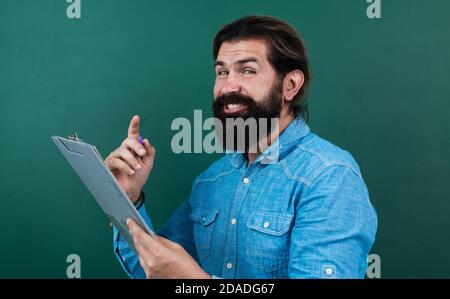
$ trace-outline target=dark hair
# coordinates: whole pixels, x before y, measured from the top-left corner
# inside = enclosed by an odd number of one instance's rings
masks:
[[[224,26],[216,35],[213,44],[213,56],[216,61],[221,45],[225,42],[236,42],[241,40],[258,39],[262,39],[267,43],[268,49],[268,61],[276,71],[280,79],[284,79],[285,75],[294,70],[299,70],[303,72],[304,76],[304,84],[289,105],[290,112],[296,116],[300,115],[308,118],[308,111],[306,95],[310,79],[310,73],[305,48],[301,39],[298,33],[295,29],[285,22],[270,16],[247,16],[232,22]]]

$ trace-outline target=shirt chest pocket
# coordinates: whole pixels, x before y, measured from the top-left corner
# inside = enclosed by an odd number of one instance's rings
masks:
[[[289,254],[290,240],[290,230],[293,217],[294,216],[280,213],[264,212],[252,212],[247,220],[246,243],[246,257],[249,263],[262,270],[269,272],[281,269],[287,267]]]
[[[211,251],[211,247],[212,235],[215,223],[219,209],[212,209],[195,208],[190,215],[190,219],[194,222],[193,229],[193,234],[197,252],[201,261],[205,259],[209,256]]]

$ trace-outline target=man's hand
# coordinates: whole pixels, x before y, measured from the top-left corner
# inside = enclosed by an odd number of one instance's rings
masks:
[[[117,180],[132,202],[135,203],[138,199],[142,189],[152,169],[156,150],[149,142],[148,139],[144,139],[141,145],[139,142],[139,116],[135,115],[131,120],[128,130],[128,136],[122,143],[119,148],[114,151],[105,159],[105,163],[112,172]]]
[[[132,220],[128,218],[127,224],[134,241],[135,246],[138,253],[140,263],[146,274],[147,278],[166,278],[189,279],[211,279],[210,275],[206,273],[184,249],[181,245],[155,234],[156,240],[147,234],[141,227]]]

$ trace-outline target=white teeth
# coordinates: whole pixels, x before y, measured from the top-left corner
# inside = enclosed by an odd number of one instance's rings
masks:
[[[227,109],[232,110],[238,108],[242,106],[242,104],[227,104]]]

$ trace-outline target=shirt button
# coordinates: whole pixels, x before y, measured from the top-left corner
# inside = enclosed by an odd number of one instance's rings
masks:
[[[327,275],[332,275],[333,274],[333,270],[330,268],[326,268],[325,272],[326,272]]]
[[[232,263],[227,263],[227,266],[226,264],[227,269],[231,269],[233,267]]]
[[[244,184],[247,184],[251,181],[247,178],[244,178],[243,181]]]
[[[265,222],[263,225],[264,228],[268,228],[270,226],[270,222]]]
[[[237,223],[235,222],[237,222],[235,218],[234,217],[231,221],[232,226],[233,225]]]

